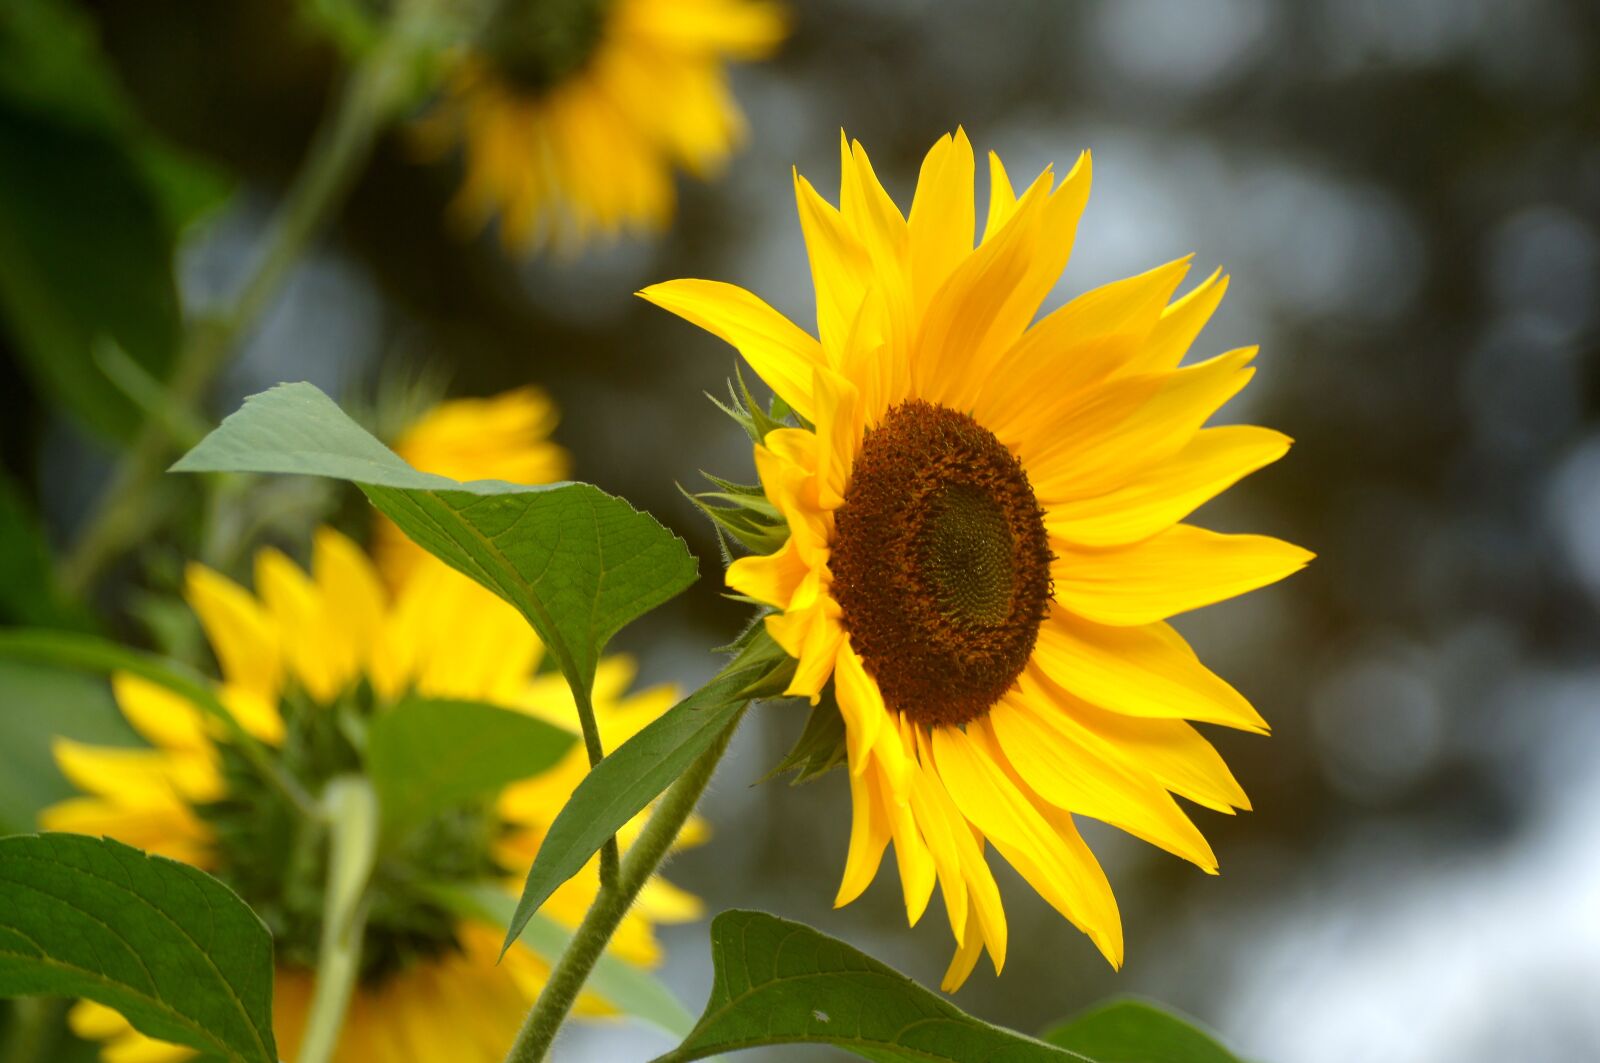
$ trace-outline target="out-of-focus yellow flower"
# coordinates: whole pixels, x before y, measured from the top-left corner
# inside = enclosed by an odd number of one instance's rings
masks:
[[[576,716],[569,690],[555,673],[535,674],[544,648],[517,612],[442,565],[421,568],[392,596],[358,546],[325,528],[316,534],[310,573],[271,548],[257,555],[254,595],[208,568],[190,566],[185,590],[221,667],[220,698],[288,773],[313,793],[332,776],[360,768],[359,742],[351,736],[407,694],[488,702],[573,728]],[[498,1062],[549,973],[542,959],[518,944],[497,965],[503,929],[459,919],[414,884],[499,880],[514,896],[547,828],[588,769],[581,741],[547,772],[509,785],[486,809],[462,808],[418,828],[413,841],[384,857],[374,878],[360,979],[335,1058],[343,1063],[409,1063],[414,1060]],[[119,708],[152,749],[110,749],[57,740],[55,751],[60,770],[86,794],[52,806],[40,816],[45,829],[101,835],[202,867],[228,881],[273,929],[277,961],[273,1026],[285,1059],[294,1059],[306,1019],[320,924],[321,869],[294,854],[305,823],[277,792],[260,781],[235,748],[191,702],[135,676],[118,674],[112,683]],[[628,694],[634,668],[626,659],[611,657],[599,666],[593,698],[600,730],[611,747],[627,739],[673,703],[668,687]],[[698,900],[657,877],[648,884],[610,945],[616,955],[643,966],[659,962],[654,923],[692,920],[701,914]],[[191,1050],[147,1039],[112,1010],[85,1001],[72,1009],[72,1025],[81,1035],[106,1041],[103,1057],[115,1063],[185,1059]],[[593,866],[562,885],[540,912],[571,927],[580,922],[598,888]],[[608,1003],[591,993],[579,999],[580,1012],[604,1015]],[[637,833],[638,821],[622,834],[624,845]]]
[[[460,144],[466,173],[454,210],[474,230],[498,215],[502,238],[509,249],[526,251],[544,243],[565,246],[627,230],[660,230],[670,222],[675,203],[674,170],[680,167],[701,178],[714,172],[742,138],[745,124],[727,83],[726,63],[763,58],[773,50],[786,31],[782,8],[763,0],[579,0],[567,3],[507,5],[516,14],[493,26],[482,47],[459,60],[441,101],[419,126],[424,146],[434,155]]]
[[[1110,884],[1074,824],[1074,814],[1106,821],[1215,873],[1216,856],[1172,795],[1224,812],[1249,807],[1244,792],[1191,719],[1264,733],[1267,725],[1244,698],[1201,664],[1167,618],[1283,579],[1312,555],[1276,538],[1211,533],[1182,521],[1194,508],[1285,453],[1290,440],[1264,427],[1201,427],[1250,378],[1253,347],[1179,367],[1227,286],[1217,273],[1174,301],[1187,258],[1089,292],[1035,323],[1035,314],[1065,266],[1091,181],[1087,154],[1058,184],[1048,168],[1018,198],[998,157],[990,153],[991,195],[983,236],[975,248],[974,157],[966,136],[943,137],[925,158],[908,219],[887,196],[859,144],[842,145],[842,185],[837,209],[797,175],[795,188],[816,291],[819,341],[740,287],[685,279],[650,287],[641,295],[727,340],[810,427],[772,429],[754,452],[765,497],[785,518],[789,538],[775,553],[738,559],[726,573],[730,588],[775,608],[766,630],[799,663],[790,693],[816,699],[831,678],[845,726],[854,819],[838,905],[865,890],[892,839],[911,922],[922,915],[938,881],[958,948],[943,984],[959,987],[986,947],[998,972],[1006,951],[1006,919],[984,850],[989,843],[1059,912],[1088,935],[1114,966],[1124,957],[1121,922]]]
[[[440,402],[403,430],[392,446],[396,453],[419,470],[463,481],[491,479],[537,486],[566,478],[571,464],[567,451],[548,438],[559,420],[559,411],[546,393],[534,387],[523,387],[488,398],[460,398]],[[399,588],[419,567],[443,565],[405,536],[392,522],[379,514],[374,527],[374,557],[389,588]]]

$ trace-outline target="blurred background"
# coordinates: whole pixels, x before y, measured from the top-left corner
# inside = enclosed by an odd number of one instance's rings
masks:
[[[1179,621],[1208,663],[1242,690],[1274,725],[1271,739],[1213,732],[1257,810],[1234,818],[1196,811],[1223,865],[1215,878],[1109,829],[1090,834],[1117,890],[1129,939],[1126,969],[1112,973],[1084,938],[1000,867],[1015,948],[1001,980],[983,965],[954,1001],[982,1018],[1030,1032],[1109,993],[1145,993],[1202,1018],[1244,1055],[1271,1063],[1565,1061],[1600,1058],[1600,613],[1600,7],[1588,0],[1017,0],[794,0],[792,34],[774,60],[733,71],[750,135],[723,175],[683,181],[671,232],[566,253],[509,256],[492,234],[466,235],[447,218],[459,171],[423,161],[404,126],[384,137],[345,206],[203,402],[213,420],[272,383],[305,379],[381,419],[386,396],[431,383],[468,396],[534,383],[555,397],[575,474],[650,510],[687,539],[702,563],[698,586],[622,635],[647,680],[698,684],[744,614],[721,596],[716,538],[674,485],[696,485],[699,470],[753,480],[748,443],[701,395],[722,392],[734,352],[631,295],[645,283],[687,275],[737,281],[804,323],[814,311],[788,168],[836,190],[839,127],[862,140],[895,198],[906,205],[923,151],[957,123],[1022,179],[1092,148],[1096,183],[1072,263],[1051,302],[1192,251],[1198,279],[1220,263],[1234,282],[1195,355],[1260,343],[1259,376],[1221,419],[1269,424],[1297,438],[1292,454],[1199,515],[1210,527],[1271,533],[1317,550],[1320,560],[1287,583]],[[120,404],[65,406],[61,383],[22,355],[41,330],[88,330],[95,313],[156,345],[180,312],[201,316],[237,283],[326,103],[341,57],[285,0],[150,0],[83,4],[74,23],[102,56],[111,114],[71,114],[38,86],[46,56],[0,58],[0,267],[5,508],[36,513],[51,545],[69,542],[113,466]],[[798,734],[804,709],[778,702],[748,718],[704,808],[717,836],[672,864],[670,877],[718,908],[757,907],[809,922],[935,985],[949,955],[940,918],[907,932],[891,860],[861,902],[831,911],[850,822],[845,778],[755,785]],[[36,806],[67,792],[44,751],[51,728],[101,738],[118,727],[99,685],[85,679],[56,720],[4,706],[0,826],[24,830]],[[99,580],[91,610],[119,636],[144,643],[181,628],[161,594],[200,544],[156,534]],[[304,521],[328,488],[282,482],[239,510],[261,517],[250,531],[305,554]],[[704,926],[668,928],[665,978],[694,1011],[710,985]],[[589,1027],[564,1037],[560,1059],[644,1059],[668,1044],[638,1027]],[[67,292],[41,322],[17,293],[75,277],[110,300]],[[15,539],[0,566],[13,587],[38,578],[37,544]],[[124,171],[169,174],[155,197],[128,197]],[[750,1058],[833,1059],[830,1050],[792,1048]],[[360,531],[362,507],[344,499],[343,520]],[[43,596],[37,609],[79,609]]]

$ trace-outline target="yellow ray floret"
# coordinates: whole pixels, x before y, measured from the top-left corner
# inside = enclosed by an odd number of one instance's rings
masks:
[[[795,174],[798,211],[817,298],[814,336],[742,288],[711,280],[678,280],[646,288],[640,295],[724,339],[811,427],[774,429],[754,451],[764,494],[788,522],[789,540],[773,554],[737,559],[726,574],[730,588],[772,607],[766,629],[799,662],[791,692],[817,701],[830,681],[845,725],[854,819],[837,904],[861,894],[892,841],[912,923],[939,884],[957,948],[944,986],[960,986],[985,948],[999,971],[1006,951],[1005,919],[984,851],[991,846],[1116,966],[1124,959],[1121,923],[1112,889],[1073,822],[1077,815],[1107,822],[1214,873],[1217,857],[1174,796],[1227,813],[1249,806],[1242,789],[1191,720],[1265,733],[1267,724],[1243,696],[1204,666],[1166,619],[1280,580],[1308,563],[1309,552],[1263,535],[1220,535],[1184,522],[1200,505],[1287,452],[1288,437],[1257,426],[1203,427],[1251,379],[1254,348],[1184,365],[1186,354],[1228,287],[1220,270],[1180,296],[1187,257],[1088,292],[1041,318],[1038,309],[1066,265],[1092,181],[1087,153],[1060,179],[1048,168],[1019,192],[992,153],[987,218],[976,217],[974,151],[959,129],[927,153],[908,215],[885,194],[861,145],[842,139],[838,206]]]

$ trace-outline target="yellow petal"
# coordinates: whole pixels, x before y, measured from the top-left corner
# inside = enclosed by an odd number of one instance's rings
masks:
[[[1257,351],[1247,348],[1169,373],[1118,377],[1086,395],[1084,400],[1066,412],[1053,437],[1042,420],[1034,423],[1017,448],[1039,498],[1049,504],[1097,496],[1124,486],[1156,464],[1180,452],[1218,408],[1247,384],[1254,372],[1248,365]]]
[[[976,924],[976,918],[974,914],[968,923],[965,935],[960,938],[958,947],[941,981],[941,991],[948,993],[954,993],[963,985],[974,969],[983,949],[984,939]],[[969,901],[969,908],[973,907]]]
[[[837,365],[850,331],[872,279],[873,269],[868,253],[836,209],[825,201],[809,182],[796,171],[794,175],[796,198],[800,222],[808,253],[816,299],[819,337],[831,364]]]
[[[885,772],[871,772],[867,779],[877,784],[882,802],[889,819],[909,925],[915,926],[925,912],[936,881],[936,868],[908,799],[897,799]]]
[[[1047,431],[1067,425],[1083,402],[1086,389],[1114,374],[1127,373],[1160,318],[1162,308],[1189,268],[1188,259],[1180,259],[1133,277],[1110,283],[1078,296],[1030,327],[1003,357],[999,370],[985,380],[974,410],[980,421],[1010,444],[1026,440],[1033,425]]]
[[[918,307],[925,306],[959,263],[972,252],[975,221],[974,160],[971,144],[963,130],[958,129],[954,137],[944,135],[928,152],[921,167],[908,222],[912,291]]]
[[[46,830],[109,837],[140,849],[203,868],[212,864],[209,830],[180,798],[170,794],[164,801],[153,801],[137,805],[95,797],[72,798],[43,809],[39,816],[40,827]]]
[[[1180,635],[1165,623],[1114,627],[1090,622],[1055,608],[1039,629],[1032,662],[1061,688],[1101,708],[1134,716],[1193,719],[1260,733],[1268,731],[1267,724],[1245,698],[1201,663]]]
[[[849,777],[852,805],[851,833],[844,871],[834,902],[835,907],[843,907],[859,897],[876,875],[891,834],[887,813],[883,806],[880,785],[865,772],[850,771]]]
[[[994,328],[997,341],[1009,347],[1024,331],[1036,316],[1043,301],[1054,287],[1065,270],[1074,245],[1076,229],[1090,194],[1092,163],[1089,153],[1083,152],[1067,175],[1049,196],[1041,212],[1033,242],[1034,246],[1024,276],[1006,299],[1003,311]]]
[[[775,640],[797,659],[795,674],[785,694],[806,697],[813,705],[818,703],[821,692],[835,668],[844,635],[837,605],[830,599],[823,599],[806,609],[767,618],[766,625]]]
[[[1041,221],[1048,201],[1050,176],[1047,170],[1025,194],[1015,215],[996,236],[965,257],[933,296],[917,336],[915,356],[911,365],[911,379],[917,396],[959,410],[972,409],[981,383],[993,373],[999,360],[1021,331],[1020,324],[1012,332],[1013,317],[1006,311],[1028,273],[1038,243]]]
[[[1053,542],[1057,554],[1051,565],[1057,603],[1073,613],[1094,622],[1116,626],[1144,625],[1239,595],[1277,581],[1303,568],[1314,556],[1307,550],[1268,536],[1221,534],[1181,523],[1142,542],[1121,548],[1084,550]]]
[[[1036,717],[1128,774],[1149,779],[1194,802],[1225,814],[1250,807],[1248,798],[1215,748],[1186,721],[1137,717],[1109,712],[1084,702],[1063,691],[1031,665],[1019,676],[1019,690],[1030,703],[1049,703],[1061,710]]]
[[[273,745],[281,744],[285,731],[285,724],[277,701],[264,699],[252,688],[226,684],[217,689],[218,698],[242,729],[261,741]],[[208,725],[213,734],[221,733],[218,726]]]
[[[990,196],[983,241],[987,241],[1005,225],[1015,211],[1017,200],[1011,181],[997,152],[990,151],[988,157],[990,168]]]
[[[52,741],[52,751],[57,765],[63,775],[82,791],[109,797],[126,806],[155,807],[213,801],[221,797],[225,791],[211,751],[184,753],[161,750],[93,746],[58,737]]]
[[[705,905],[699,898],[676,886],[656,874],[650,878],[641,889],[635,904],[636,911],[645,919],[653,923],[679,923],[696,921],[704,916]]]
[[[767,555],[755,555],[738,558],[727,569],[725,579],[728,586],[738,593],[781,609],[786,608],[801,583],[812,570],[801,557],[799,547],[792,537],[775,552]]]
[[[1101,495],[1051,504],[1045,524],[1053,537],[1082,546],[1099,547],[1134,543],[1174,524],[1247,475],[1283,457],[1292,442],[1287,436],[1269,429],[1241,425],[1202,429],[1177,454],[1144,470],[1122,486]]]
[[[138,733],[153,745],[167,749],[194,752],[205,750],[212,746],[207,734],[204,715],[192,702],[164,687],[125,672],[112,675],[113,694],[122,713]]]
[[[1209,873],[1216,872],[1217,860],[1205,838],[1164,789],[1143,778],[1127,774],[1039,718],[1056,710],[1054,706],[1036,704],[1014,691],[991,709],[988,719],[1001,749],[1018,776],[1045,800],[1063,810],[1103,821],[1190,861]]]
[[[1069,822],[1051,821],[1009,773],[984,724],[969,724],[966,731],[941,727],[931,732],[937,768],[957,806],[1048,903],[1091,938],[1114,966],[1120,966],[1122,955],[1121,925],[1115,899],[1102,870]]]
[[[332,702],[357,675],[357,664],[348,642],[337,633],[338,620],[312,579],[296,564],[279,550],[269,547],[256,554],[255,581],[257,592],[276,625],[290,670],[312,697],[325,704]]]
[[[276,701],[281,689],[283,670],[279,633],[261,606],[241,587],[217,573],[196,563],[186,568],[185,597],[195,612],[217,658],[224,679],[228,682],[251,690],[265,700]]]
[[[86,1040],[109,1042],[101,1049],[101,1059],[107,1063],[169,1063],[194,1057],[197,1053],[189,1048],[151,1039],[140,1033],[117,1011],[92,1001],[80,1000],[68,1011],[68,1024],[75,1035]]]
[[[1228,277],[1218,269],[1203,282],[1164,309],[1160,320],[1150,333],[1138,356],[1129,366],[1129,370],[1138,372],[1168,370],[1176,368],[1221,301],[1228,287]]]
[[[884,273],[879,281],[909,290],[909,281],[904,272],[909,233],[906,221],[878,180],[865,150],[857,140],[845,143],[841,132],[841,185],[840,208],[842,217],[852,226],[875,264]]]
[[[366,671],[376,650],[387,605],[387,597],[377,571],[362,549],[345,536],[329,527],[319,527],[314,534],[312,566],[315,585],[325,610],[335,615],[326,627],[329,636],[340,643],[336,655],[347,660],[351,669]]]
[[[816,413],[811,394],[812,369],[827,364],[820,343],[756,296],[734,285],[709,280],[683,279],[650,286],[637,294],[721,338],[736,348],[762,380],[802,416],[813,421]]]

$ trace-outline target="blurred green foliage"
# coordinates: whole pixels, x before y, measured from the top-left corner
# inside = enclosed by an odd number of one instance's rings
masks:
[[[0,314],[9,324],[21,365],[40,389],[94,430],[116,439],[128,437],[143,419],[136,405],[104,376],[93,356],[101,337],[113,338],[147,374],[159,380],[171,371],[180,342],[183,318],[173,275],[174,242],[179,230],[221,200],[228,187],[216,172],[166,148],[138,119],[100,53],[90,24],[78,10],[56,0],[21,0],[0,10]]]

